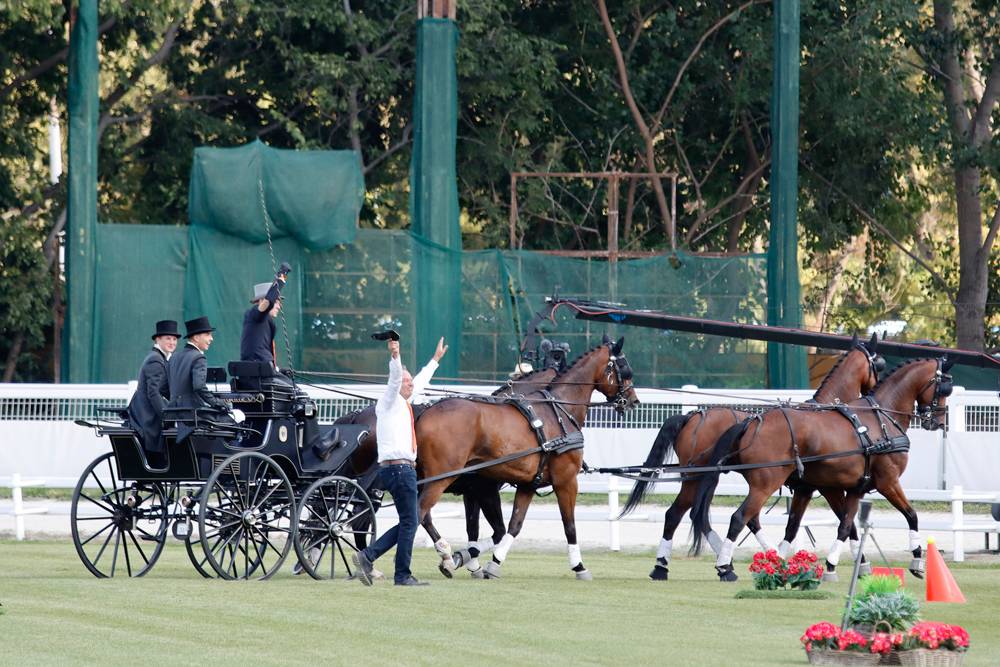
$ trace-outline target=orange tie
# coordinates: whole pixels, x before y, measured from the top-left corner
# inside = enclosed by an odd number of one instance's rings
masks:
[[[412,442],[412,451],[416,456],[417,450],[417,443],[415,434],[414,423],[414,415],[411,404],[407,401],[405,402],[410,413],[411,436]]]

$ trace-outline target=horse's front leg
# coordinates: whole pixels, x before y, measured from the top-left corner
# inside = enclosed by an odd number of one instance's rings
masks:
[[[925,563],[923,556],[922,541],[918,528],[918,519],[917,514],[906,497],[897,478],[885,483],[879,481],[876,485],[877,490],[899,511],[903,514],[907,522],[909,530],[909,544],[913,557],[909,569],[916,578],[924,579]]]
[[[484,568],[485,578],[491,579],[500,577],[500,569],[515,539],[522,528],[526,513],[535,492],[535,488],[530,483],[517,487],[512,514],[509,522],[507,534],[503,536],[494,549],[492,559]]]
[[[580,548],[577,542],[575,523],[575,506],[578,488],[577,477],[574,473],[554,482],[554,490],[556,494],[567,543],[569,566],[575,574],[577,580],[592,581],[592,575],[583,564]]]
[[[847,493],[842,504],[835,511],[840,520],[836,539],[828,553],[826,561],[826,570],[823,576],[823,581],[834,582],[839,580],[835,569],[839,563],[839,558],[846,541],[850,535],[861,496],[856,493]]]

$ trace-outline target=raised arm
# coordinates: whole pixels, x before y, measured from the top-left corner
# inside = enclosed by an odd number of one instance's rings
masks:
[[[384,394],[378,401],[376,405],[376,410],[381,411],[386,409],[393,405],[395,401],[402,400],[399,392],[402,385],[403,377],[403,371],[399,351],[399,341],[388,341],[388,348],[390,352],[389,371],[388,383]]]
[[[439,339],[436,351],[432,358],[413,379],[413,388],[411,396],[411,400],[415,400],[419,398],[426,389],[439,365],[439,361],[447,351],[448,346],[444,344],[444,337]]]

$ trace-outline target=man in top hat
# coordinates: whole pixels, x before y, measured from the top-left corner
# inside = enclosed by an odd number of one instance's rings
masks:
[[[176,320],[163,320],[156,323],[155,333],[151,336],[154,343],[151,351],[144,360],[138,375],[138,386],[127,408],[127,418],[129,423],[138,433],[149,463],[152,467],[161,468],[166,464],[163,441],[161,437],[163,413],[170,396],[167,367],[169,360],[176,347],[180,336]]]
[[[210,407],[226,412],[238,424],[246,418],[240,410],[229,410],[227,404],[212,393],[207,386],[207,361],[204,354],[213,341],[213,329],[207,317],[199,317],[185,322],[187,343],[172,356],[168,364],[168,376],[170,391],[170,408],[189,408],[194,409]],[[178,424],[177,443],[186,439],[193,429],[190,424]],[[225,417],[220,415],[225,422]]]
[[[281,309],[281,299],[280,292],[286,281],[287,275],[292,269],[288,262],[282,262],[272,283],[263,283],[254,285],[253,306],[245,312],[241,336],[240,353],[240,361],[251,361],[266,362],[276,367],[274,343],[276,328],[274,321]]]

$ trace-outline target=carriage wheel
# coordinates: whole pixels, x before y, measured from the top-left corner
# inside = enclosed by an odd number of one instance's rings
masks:
[[[359,550],[358,544],[371,544],[376,536],[375,509],[368,495],[355,481],[340,476],[329,476],[313,483],[302,496],[299,508],[299,522],[294,541],[297,556],[304,570],[315,579],[333,579],[340,566],[347,575],[351,575],[350,554]]]
[[[200,539],[206,562],[223,579],[267,579],[279,570],[291,546],[298,520],[294,494],[289,478],[272,458],[255,452],[241,452],[226,459],[210,476],[200,497],[199,522]]]
[[[167,521],[168,501],[162,487],[155,483],[126,483],[119,479],[113,453],[109,452],[97,458],[85,469],[74,490],[71,507],[71,532],[77,553],[88,570],[97,577],[104,578],[125,574],[130,577],[143,576],[153,567],[163,549],[167,535]]]

